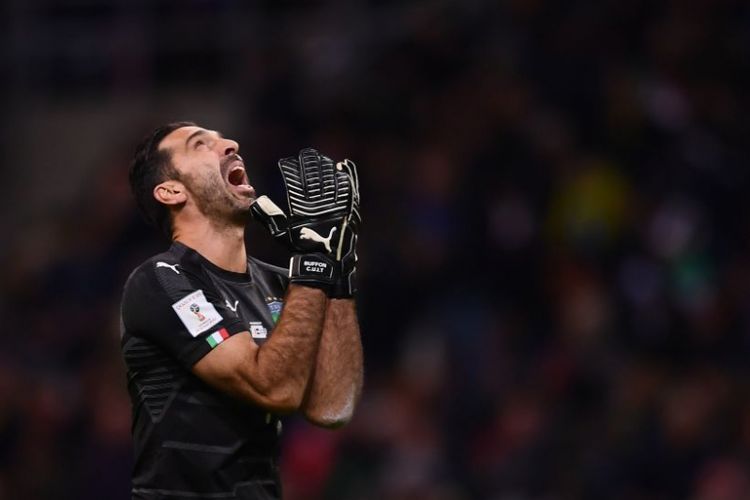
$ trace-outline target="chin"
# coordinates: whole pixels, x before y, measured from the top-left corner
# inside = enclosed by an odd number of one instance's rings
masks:
[[[229,226],[237,227],[241,227],[243,228],[247,225],[251,218],[250,210],[244,210],[236,209],[229,214],[222,218],[225,224]]]

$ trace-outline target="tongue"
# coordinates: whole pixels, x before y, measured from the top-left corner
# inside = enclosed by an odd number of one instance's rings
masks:
[[[239,169],[235,169],[229,173],[228,178],[229,183],[235,186],[244,184],[244,174],[243,170]]]

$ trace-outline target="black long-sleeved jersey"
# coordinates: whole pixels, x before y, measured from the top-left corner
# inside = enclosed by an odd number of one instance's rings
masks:
[[[148,260],[134,271],[125,285],[121,311],[121,348],[127,368],[128,387],[132,403],[132,429],[135,451],[132,497],[139,500],[186,499],[267,499],[281,497],[278,469],[278,447],[281,425],[278,417],[252,404],[233,398],[206,384],[191,372],[191,367],[225,339],[242,331],[249,331],[259,346],[265,342],[280,314],[288,282],[285,270],[248,258],[248,273],[234,273],[219,268],[185,245],[173,243],[169,250]]]

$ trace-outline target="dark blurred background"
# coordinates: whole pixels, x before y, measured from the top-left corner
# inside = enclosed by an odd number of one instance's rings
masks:
[[[740,0],[543,2],[538,0],[243,2],[239,0],[5,0],[0,7],[0,164],[2,168],[0,271],[0,499],[127,499],[131,464],[130,411],[118,341],[120,287],[133,267],[168,244],[136,215],[125,173],[136,142],[156,125],[178,119],[190,119],[238,140],[256,190],[283,199],[275,160],[311,144],[334,158],[352,157],[359,165],[364,209],[359,306],[366,357],[366,386],[356,416],[345,429],[329,433],[292,418],[285,425],[284,484],[288,499],[500,499],[504,500],[639,499],[741,500],[750,498],[750,206],[747,160],[750,5]],[[247,236],[251,253],[282,266],[286,256],[254,225]]]

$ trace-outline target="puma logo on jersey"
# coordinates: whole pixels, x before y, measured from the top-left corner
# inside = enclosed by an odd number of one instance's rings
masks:
[[[322,237],[319,233],[307,227],[303,227],[300,231],[300,238],[315,241],[323,244],[328,252],[331,252],[331,248],[330,243],[332,237],[337,228],[335,227],[331,228],[330,232],[327,238]]]
[[[238,311],[237,310],[239,300],[235,300],[234,305],[231,304],[228,299],[225,299],[225,303],[228,308],[234,312]]]
[[[166,267],[172,269],[175,273],[180,274],[179,270],[177,268],[178,264],[171,265],[165,262],[161,261],[160,261],[158,262],[157,262],[155,267],[159,268],[160,267]]]

